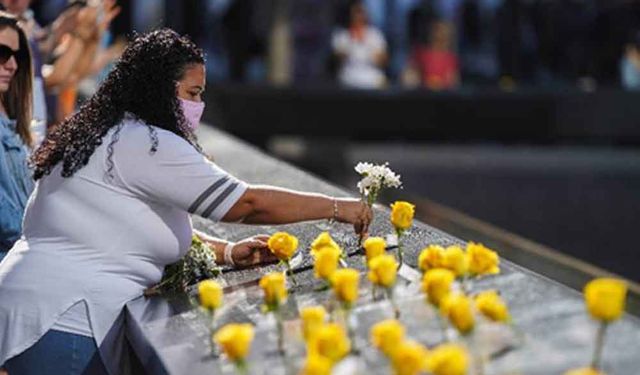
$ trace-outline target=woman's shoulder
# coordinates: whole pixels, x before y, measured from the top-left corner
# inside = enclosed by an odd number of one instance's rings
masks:
[[[130,115],[125,115],[120,125],[113,128],[107,135],[108,139],[111,140],[117,137],[117,142],[122,144],[122,148],[131,151],[137,150],[148,154],[152,154],[159,153],[164,154],[169,153],[195,151],[192,145],[188,143],[185,139],[170,131],[146,122],[143,120]],[[154,151],[149,153],[152,147]]]

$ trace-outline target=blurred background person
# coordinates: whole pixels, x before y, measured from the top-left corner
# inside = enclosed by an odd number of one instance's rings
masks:
[[[43,27],[38,24],[30,8],[31,0],[2,0],[3,7],[10,13],[18,17],[25,28],[34,56],[34,119],[40,124],[54,125],[72,112],[76,104],[75,86],[91,73],[94,62],[102,49],[100,43],[111,22],[120,12],[115,0],[69,1],[50,25]],[[42,138],[44,132],[40,127],[35,130],[39,133],[38,138]]]
[[[439,20],[427,25],[430,29],[429,36],[429,42],[425,45],[417,45],[414,47],[412,59],[408,67],[409,70],[415,72],[411,75],[419,77],[421,85],[432,90],[445,90],[454,89],[458,87],[460,81],[459,62],[455,49],[455,35],[452,23]]]
[[[350,5],[349,12],[350,18],[348,28],[339,30],[334,34],[332,42],[333,51],[337,58],[339,66],[338,75],[339,82],[346,86],[361,88],[382,88],[386,83],[386,78],[383,69],[387,60],[387,45],[384,37],[379,30],[369,25],[365,7],[361,1],[355,1]]]
[[[624,55],[622,57],[620,63],[620,70],[621,74],[620,77],[622,86],[626,89],[635,91],[640,90],[640,31],[635,31],[632,35],[625,49]]]
[[[0,12],[0,94],[1,98],[0,103],[0,260],[4,257],[15,241],[19,239],[22,229],[22,219],[28,198],[33,188],[33,181],[32,174],[27,165],[29,150],[33,142],[30,131],[32,92],[32,64],[27,37],[22,29],[18,25],[17,19],[8,13]]]

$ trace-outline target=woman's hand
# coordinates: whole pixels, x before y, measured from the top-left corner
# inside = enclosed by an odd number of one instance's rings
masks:
[[[269,249],[267,243],[269,236],[267,235],[257,235],[237,242],[233,247],[231,255],[236,267],[243,268],[265,264],[274,263],[278,260],[275,256]]]
[[[337,205],[337,221],[345,223],[353,224],[355,232],[359,235],[361,239],[366,237],[369,226],[373,218],[373,211],[367,204],[358,199],[346,198],[336,199]]]

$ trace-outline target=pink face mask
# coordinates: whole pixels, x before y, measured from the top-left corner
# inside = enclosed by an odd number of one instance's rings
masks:
[[[187,121],[187,124],[193,132],[197,128],[200,122],[205,106],[204,102],[197,102],[180,98],[179,99],[182,111],[184,116]]]

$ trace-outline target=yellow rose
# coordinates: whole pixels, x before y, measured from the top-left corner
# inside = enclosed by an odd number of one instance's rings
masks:
[[[430,245],[422,250],[419,256],[418,260],[418,264],[421,271],[425,272],[431,269],[438,268],[442,268],[443,264],[443,258],[444,248],[438,245]]]
[[[310,354],[314,354],[322,356],[334,363],[339,361],[349,353],[351,349],[351,343],[344,328],[338,324],[332,323],[324,325],[318,329],[315,336],[309,344],[308,350]]]
[[[391,217],[390,215],[391,222],[397,230],[404,231],[411,227],[414,215],[415,210],[415,206],[409,202],[401,201],[397,201],[391,205]]]
[[[342,268],[344,269],[339,269],[334,272],[331,277],[331,284],[337,299],[345,303],[350,304],[356,301],[358,297],[358,285],[360,276],[357,270],[348,268]]]
[[[340,249],[333,247],[326,247],[320,248],[314,254],[314,273],[317,278],[325,279],[329,279],[330,277],[337,269],[340,256]]]
[[[246,357],[249,351],[254,335],[253,326],[250,324],[228,324],[219,330],[218,330],[214,337],[215,342],[221,347],[223,351],[232,361],[237,362],[243,361]]]
[[[201,306],[205,308],[210,310],[214,310],[218,308],[222,305],[223,294],[223,290],[221,285],[217,282],[213,280],[204,280],[198,284],[198,293]]]
[[[384,239],[380,237],[369,237],[364,241],[363,246],[365,250],[365,254],[367,262],[367,264],[374,258],[385,253],[386,247],[386,243]]]
[[[296,237],[285,232],[277,232],[270,237],[268,241],[268,246],[272,253],[280,260],[286,261],[290,259],[294,254],[298,246],[298,240]]]
[[[315,306],[311,307],[307,307],[302,309],[300,315],[302,322],[302,328],[303,334],[305,341],[309,341],[315,334],[319,328],[323,326],[326,318],[326,313],[325,309],[321,306]]]
[[[422,291],[427,295],[429,302],[438,307],[443,298],[450,293],[452,284],[455,278],[454,273],[449,270],[440,268],[436,268],[428,271],[424,274],[422,282]]]
[[[315,256],[317,251],[323,248],[328,247],[334,247],[340,249],[339,245],[334,241],[328,232],[323,232],[319,235],[318,235],[311,245],[311,253]]]
[[[434,375],[466,375],[469,361],[468,355],[466,351],[463,347],[453,344],[445,344],[437,347],[431,351],[427,358],[427,369]]]
[[[300,375],[330,375],[331,373],[332,364],[330,360],[322,356],[315,354],[308,355],[304,365],[300,372]]]
[[[426,368],[426,360],[428,357],[428,352],[426,348],[419,344],[411,341],[406,341],[401,343],[400,343],[393,353],[392,361],[392,366],[396,375],[416,375],[423,372]]]
[[[285,275],[279,272],[274,272],[266,275],[261,278],[259,285],[262,289],[264,293],[264,297],[265,305],[270,308],[277,308],[287,297],[287,293]]]
[[[568,371],[563,374],[565,375],[607,375],[603,372],[601,372],[596,370],[592,368],[581,368],[577,369],[573,369]]]
[[[405,329],[403,325],[398,321],[394,319],[390,319],[379,322],[372,327],[370,333],[372,344],[386,355],[390,357],[398,347],[400,343],[404,341]]]
[[[588,311],[594,319],[609,322],[616,320],[623,314],[625,307],[625,302],[627,290],[627,285],[621,280],[610,278],[599,278],[588,282],[584,289],[584,296]]]
[[[508,308],[496,291],[490,290],[478,294],[475,298],[475,305],[477,309],[481,313],[487,318],[493,321],[500,322],[508,322],[511,320]]]
[[[395,284],[397,275],[398,264],[393,256],[389,255],[381,255],[371,260],[369,267],[368,279],[374,284],[386,288],[390,288]]]
[[[459,332],[463,334],[468,334],[473,330],[475,322],[472,303],[470,299],[464,295],[459,293],[452,293],[445,297],[441,302],[440,307],[442,315],[448,318],[450,322],[454,325]]]
[[[454,245],[448,247],[443,251],[442,256],[442,267],[451,270],[457,276],[455,277],[460,277],[466,274],[468,268],[467,259],[465,252],[458,246]]]
[[[469,242],[467,246],[468,270],[472,275],[478,275],[497,274],[500,272],[499,265],[499,258],[496,252],[491,250],[480,244]]]

